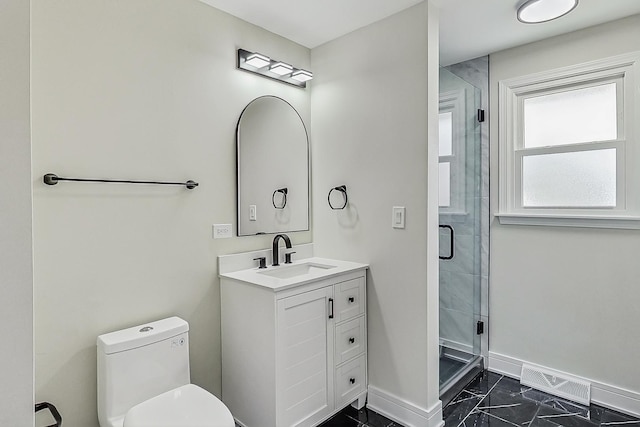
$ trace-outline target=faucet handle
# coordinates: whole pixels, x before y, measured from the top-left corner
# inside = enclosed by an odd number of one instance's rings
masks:
[[[266,263],[266,257],[257,257],[259,258],[255,258],[252,260],[259,261],[259,269],[263,269],[267,268]]]
[[[293,251],[291,252],[285,253],[285,264],[290,264],[292,263],[291,256],[297,252]]]

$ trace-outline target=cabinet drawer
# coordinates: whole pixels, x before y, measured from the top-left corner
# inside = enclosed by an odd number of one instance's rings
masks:
[[[355,400],[366,388],[366,354],[363,355],[352,361],[346,363],[336,369],[336,382],[335,386],[336,400],[336,408],[341,407]]]
[[[355,357],[364,352],[366,349],[365,317],[359,317],[336,327],[335,342],[335,364],[337,365]]]
[[[364,276],[359,278],[340,283],[335,285],[335,321],[338,323],[352,318],[364,313],[365,311],[365,280]]]

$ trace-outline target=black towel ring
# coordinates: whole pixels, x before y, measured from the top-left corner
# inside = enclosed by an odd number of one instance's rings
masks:
[[[282,188],[274,191],[272,195],[272,203],[275,209],[284,209],[287,203],[287,200],[288,188]],[[275,197],[276,193],[282,193],[283,195],[283,199],[282,204],[281,206],[277,206],[275,201]]]
[[[62,427],[62,417],[56,407],[52,404],[48,402],[35,403],[35,411],[36,413],[42,410],[47,409],[53,417],[56,423],[48,426],[49,427]]]
[[[328,203],[332,210],[340,210],[345,209],[348,203],[347,189],[345,185],[341,185],[333,188],[329,191],[328,198]],[[344,198],[344,203],[342,206],[336,207],[332,205],[331,200],[331,193],[334,191],[338,191],[342,193]]]

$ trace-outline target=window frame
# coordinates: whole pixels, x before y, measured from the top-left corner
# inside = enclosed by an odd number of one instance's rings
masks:
[[[640,51],[632,53],[506,80],[500,80],[499,85],[499,211],[496,215],[502,224],[567,226],[614,228],[640,228],[640,149],[640,127],[636,112],[640,112],[640,91],[637,86],[640,75]],[[523,202],[522,187],[523,160],[525,156],[586,151],[616,148],[616,207],[526,207]],[[617,98],[617,140],[593,141],[550,146],[524,148],[524,99],[601,85],[615,82]]]
[[[449,198],[450,202],[448,206],[439,206],[439,213],[451,215],[467,215],[465,194],[466,174],[465,162],[466,156],[466,134],[465,130],[466,94],[464,89],[439,93],[439,114],[448,112],[452,112],[452,144],[451,155],[439,155],[438,164],[445,163],[449,163],[449,187],[450,191]]]

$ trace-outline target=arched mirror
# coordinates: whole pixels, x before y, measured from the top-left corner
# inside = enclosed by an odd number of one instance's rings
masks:
[[[299,114],[287,101],[274,96],[262,96],[250,102],[240,115],[237,128],[237,202],[238,224],[237,231],[239,236],[309,230],[309,148],[307,131]]]

